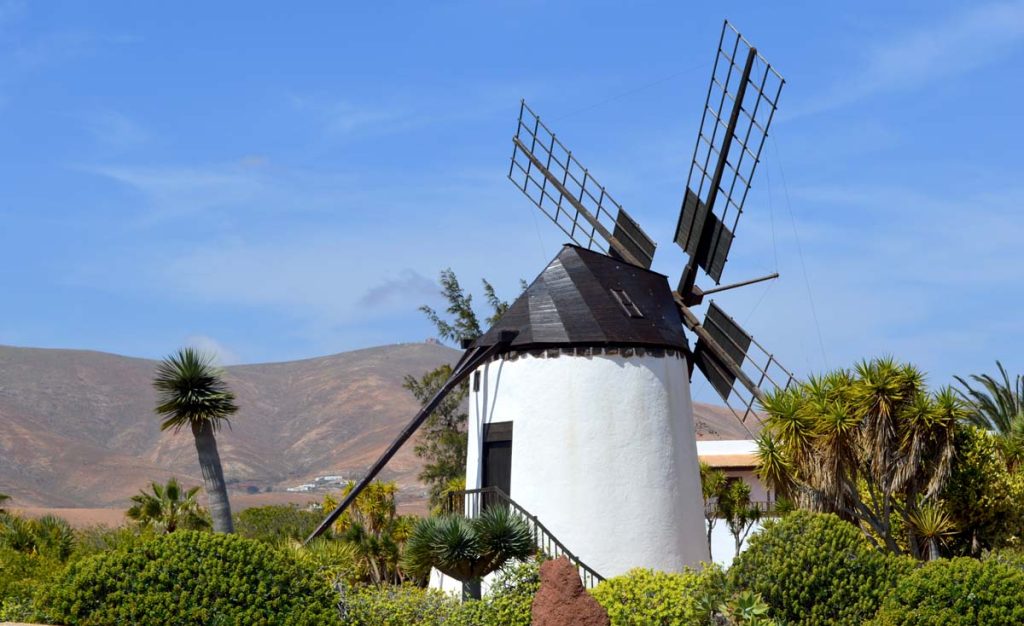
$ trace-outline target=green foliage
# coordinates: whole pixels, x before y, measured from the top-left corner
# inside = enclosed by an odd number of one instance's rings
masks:
[[[950,477],[942,492],[942,498],[958,531],[950,543],[950,550],[953,554],[979,556],[983,551],[995,549],[1008,544],[1024,530],[1024,472],[1010,472],[1000,455],[996,438],[978,427],[962,426],[956,432],[956,459]]]
[[[949,387],[932,393],[926,389],[923,373],[912,366],[886,358],[862,362],[853,370],[839,370],[768,395],[763,404],[768,416],[758,442],[759,474],[778,494],[795,499],[802,509],[834,513],[846,520],[856,522],[870,540],[892,553],[908,552],[919,559],[926,554],[913,535],[897,535],[893,523],[914,513],[922,495],[934,501],[948,476],[954,460],[954,435],[958,423],[966,414],[965,404]]]
[[[155,482],[151,483],[151,492],[143,490],[130,498],[132,504],[125,513],[126,517],[137,522],[141,526],[151,526],[159,532],[169,533],[179,529],[186,530],[205,530],[211,526],[206,513],[197,500],[199,486],[184,490],[180,487],[176,479],[172,476],[164,486]]]
[[[331,585],[339,584],[346,584],[350,585],[359,583],[359,569],[357,563],[358,556],[357,549],[353,544],[332,538],[320,537],[306,545],[297,540],[291,539],[284,540],[278,544],[280,548],[290,552],[294,558],[308,566]]]
[[[450,392],[424,422],[420,428],[414,449],[415,454],[425,462],[418,478],[428,486],[430,506],[436,513],[445,505],[446,491],[452,481],[464,478],[466,465],[466,424],[468,415],[463,409],[469,386],[463,383]],[[407,375],[402,386],[411,392],[422,405],[428,403],[452,375],[452,365],[444,364],[416,378]]]
[[[717,507],[734,538],[735,555],[739,554],[743,543],[754,525],[761,517],[761,511],[751,500],[751,486],[742,480],[733,480],[726,483],[719,496]]]
[[[770,618],[770,608],[759,594],[748,591],[744,591],[735,594],[719,607],[718,614],[727,626],[776,626],[776,622]]]
[[[75,548],[70,560],[75,561],[92,555],[119,549],[124,549],[141,544],[156,538],[158,532],[150,527],[126,526],[115,528],[100,525],[77,530]]]
[[[286,539],[303,540],[315,530],[322,518],[321,514],[300,508],[295,505],[270,505],[246,509],[235,515],[235,531],[242,536],[270,543],[276,543]]]
[[[15,515],[0,514],[0,546],[28,554],[37,554],[63,562],[72,554],[75,539],[73,530],[64,519],[51,515],[46,515],[37,519],[25,519]]]
[[[728,485],[725,472],[720,469],[714,468],[704,461],[700,461],[699,467],[706,524],[708,544],[711,544],[713,530],[718,520],[718,501]]]
[[[6,512],[4,506],[6,502],[10,500],[10,496],[6,495],[7,494],[0,493],[0,514],[5,514]]]
[[[1002,364],[997,359],[998,377],[987,374],[970,376],[974,386],[959,376],[955,377],[963,388],[956,390],[971,406],[965,420],[984,430],[994,433],[996,437],[996,442],[1007,462],[1014,467],[1019,466],[1024,460],[1024,376],[1018,375],[1012,381]]]
[[[194,436],[198,458],[206,488],[213,530],[217,532],[233,532],[233,524],[227,490],[215,437],[217,431],[239,407],[235,403],[235,398],[223,378],[223,372],[213,365],[212,358],[192,348],[184,348],[162,360],[157,368],[153,384],[157,392],[156,413],[162,417],[161,430],[173,429],[176,433],[184,426],[189,426]]]
[[[409,573],[404,570],[402,563],[405,546],[417,517],[397,515],[395,500],[398,488],[395,482],[374,481],[365,488],[346,511],[334,524],[333,529],[336,537],[354,546],[360,579],[377,584],[387,583],[399,584],[410,580]],[[323,509],[332,511],[339,503],[329,494],[324,498]],[[342,490],[342,497],[346,496],[356,485],[350,481]]]
[[[0,621],[15,621],[30,622],[45,618],[35,609],[36,599],[49,582],[63,570],[64,565],[60,560],[45,554],[21,551],[5,546],[0,546]]]
[[[412,624],[430,626],[530,626],[533,597],[539,587],[539,563],[532,559],[527,561],[509,563],[500,571],[486,596],[481,600],[467,600],[462,602],[450,595],[435,589],[425,589],[409,585],[393,586],[353,586],[346,589],[342,608],[344,624],[354,626],[404,626]]]
[[[210,424],[215,432],[229,416],[237,412],[238,406],[234,403],[235,397],[222,378],[222,372],[212,364],[212,358],[193,348],[186,347],[167,357],[158,365],[153,384],[158,394],[157,413],[165,418],[161,425],[162,430],[172,429],[176,431],[183,427],[205,422]]]
[[[1024,623],[1024,571],[997,560],[982,561],[964,557],[933,561],[906,576],[887,597],[872,624],[876,626],[1000,626]]]
[[[450,393],[431,414],[421,427],[414,451],[425,462],[419,478],[428,486],[431,508],[436,513],[441,512],[444,505],[445,491],[452,481],[464,476],[466,459],[466,413],[462,408],[468,393],[468,385],[463,383]],[[463,341],[471,341],[482,335],[484,331],[478,315],[472,305],[472,295],[464,291],[450,267],[440,273],[441,294],[448,303],[446,311],[452,321],[445,320],[429,305],[419,307],[436,328],[441,339],[458,345]],[[430,401],[450,377],[452,370],[450,365],[445,364],[418,377],[406,376],[403,385],[424,405]],[[500,299],[488,280],[483,280],[484,295],[493,313],[484,321],[488,326],[493,325],[509,307],[509,303]],[[524,291],[527,285],[521,280],[521,287]]]
[[[232,535],[179,531],[142,544],[95,555],[72,564],[56,582],[45,600],[57,621],[67,624],[100,625],[119,623],[142,624],[329,624],[338,622],[332,590],[312,571],[287,555],[264,544]]]
[[[535,548],[531,530],[522,517],[503,506],[493,506],[484,510],[479,517],[468,519],[460,515],[449,515],[426,518],[419,521],[414,528],[408,542],[405,557],[406,566],[409,571],[425,574],[432,566],[443,573],[463,582],[475,581],[496,570],[512,559],[524,559],[530,556]]]
[[[414,624],[424,626],[447,626],[455,624],[453,620],[462,610],[458,600],[440,590],[425,589],[410,585],[393,586],[389,585],[377,586],[364,585],[351,587],[346,590],[342,607],[342,623],[348,626],[405,626]]]
[[[540,586],[540,560],[535,558],[521,561],[517,560],[506,563],[500,570],[482,602],[485,623],[506,626],[530,626],[532,618],[531,612],[533,599]]]
[[[725,576],[717,566],[712,565],[700,570],[688,570],[681,573],[658,572],[646,569],[635,569],[622,576],[608,579],[600,583],[591,593],[606,610],[613,626],[646,626],[661,625],[684,626],[704,626],[710,623],[712,611],[725,601]]]
[[[760,594],[771,608],[775,618],[786,624],[816,626],[859,624],[873,616],[885,595],[898,579],[913,567],[912,559],[885,554],[873,548],[858,529],[834,515],[798,511],[776,520],[769,520],[760,532],[752,536],[746,550],[737,557],[729,571],[730,585],[736,589],[747,590]]]

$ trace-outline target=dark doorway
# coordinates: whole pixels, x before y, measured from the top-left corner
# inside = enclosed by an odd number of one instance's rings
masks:
[[[498,423],[485,424],[482,465],[482,487],[496,487],[500,489],[506,494],[510,495],[512,448],[512,422],[496,422]]]

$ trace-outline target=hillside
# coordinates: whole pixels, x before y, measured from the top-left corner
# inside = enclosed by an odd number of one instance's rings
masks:
[[[191,433],[161,433],[153,410],[155,395],[150,386],[155,361],[87,351],[0,347],[0,489],[22,507],[122,507],[129,497],[152,480],[164,480],[171,475],[198,485],[199,477]],[[242,409],[233,420],[234,427],[217,435],[225,472],[234,489],[276,493],[323,475],[360,475],[419,408],[414,398],[400,386],[405,374],[418,375],[444,362],[454,362],[459,352],[433,343],[384,346],[300,361],[227,367],[227,379]],[[698,437],[742,438],[742,429],[724,408],[697,404]],[[391,461],[383,477],[397,479],[406,497],[416,499],[424,492],[416,479],[420,466],[409,444]]]

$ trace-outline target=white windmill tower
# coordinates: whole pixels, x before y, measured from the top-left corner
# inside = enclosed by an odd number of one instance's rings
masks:
[[[552,555],[567,554],[579,567],[587,585],[637,566],[670,571],[709,560],[700,487],[689,382],[695,365],[742,421],[748,417],[764,383],[786,387],[793,376],[713,302],[702,324],[690,308],[701,304],[705,295],[771,278],[776,275],[701,291],[694,283],[700,267],[718,284],[784,80],[728,22],[724,24],[674,240],[690,257],[675,291],[665,276],[649,270],[656,245],[528,107],[522,102],[509,177],[571,240],[490,330],[468,346],[449,380],[310,538],[327,529],[451,390],[468,379],[470,383],[465,513],[472,515],[488,505],[511,506],[527,518],[542,549]],[[691,350],[685,330],[698,338]]]

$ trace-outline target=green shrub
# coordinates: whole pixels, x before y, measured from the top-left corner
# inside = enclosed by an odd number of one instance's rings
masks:
[[[296,560],[305,564],[311,568],[329,584],[354,584],[360,581],[360,573],[357,564],[357,547],[351,543],[334,538],[320,537],[306,545],[297,540],[290,539],[279,542],[277,547],[291,554]]]
[[[75,548],[69,560],[75,561],[99,553],[136,546],[156,538],[158,534],[154,529],[135,525],[113,528],[101,525],[97,525],[77,530]]]
[[[499,572],[481,603],[484,608],[482,612],[486,623],[507,626],[530,626],[533,599],[540,585],[540,576],[539,572],[540,562],[537,558],[524,561],[508,562]]]
[[[613,626],[646,626],[650,625],[703,626],[710,621],[710,607],[718,607],[725,599],[725,576],[717,566],[712,565],[700,570],[690,570],[679,573],[658,572],[646,569],[635,569],[624,575],[604,580],[591,593],[607,611]]]
[[[271,505],[246,509],[237,514],[234,521],[236,533],[244,537],[274,543],[284,539],[304,540],[316,529],[322,518],[321,514],[302,509],[294,505]]]
[[[25,519],[11,514],[0,514],[0,546],[26,553],[39,554],[62,561],[66,561],[74,548],[74,533],[68,522],[61,518],[51,515],[46,515],[37,519]]]
[[[906,576],[886,599],[872,624],[876,626],[999,626],[1024,623],[1024,571],[998,560],[981,561],[964,557],[932,561]]]
[[[344,624],[354,626],[402,626],[414,624],[428,626],[530,626],[533,597],[539,585],[539,563],[535,560],[507,564],[498,574],[483,600],[468,600],[461,602],[454,596],[436,589],[424,589],[410,585],[392,586],[354,585],[347,588],[342,610]]]
[[[735,588],[759,593],[771,608],[773,617],[786,624],[816,626],[859,624],[873,617],[882,600],[898,579],[912,569],[914,562],[910,558],[886,555],[874,549],[859,529],[831,514],[819,514],[797,511],[779,519],[767,522],[763,530],[752,537],[746,550],[737,557],[729,571],[730,584]]]
[[[942,491],[941,498],[954,520],[958,531],[948,543],[952,555],[979,556],[981,551],[1001,547],[1013,542],[1024,525],[1024,474],[1009,471],[999,451],[997,440],[992,434],[974,426],[961,426],[956,433],[957,454],[949,477]]]
[[[59,623],[90,625],[123,623],[128,624],[329,624],[338,622],[332,590],[309,568],[298,563],[286,554],[264,544],[237,536],[189,531],[177,531],[141,544],[91,556],[69,566],[44,600]]]
[[[462,610],[458,599],[439,590],[421,588],[410,585],[393,586],[357,585],[346,588],[342,612],[342,623],[351,626],[400,626],[413,625],[432,626],[451,625],[454,617]]]
[[[0,621],[35,621],[39,616],[34,607],[36,598],[45,588],[47,584],[63,570],[64,566],[58,559],[42,554],[24,552],[6,547],[0,547]]]

